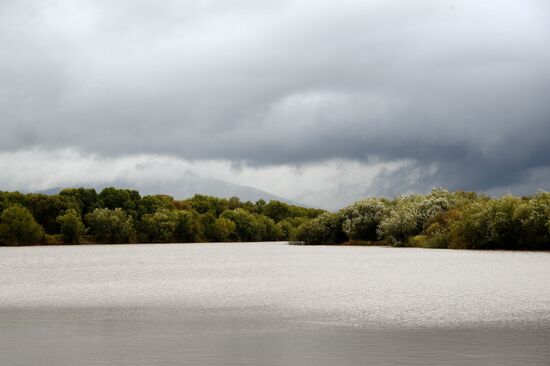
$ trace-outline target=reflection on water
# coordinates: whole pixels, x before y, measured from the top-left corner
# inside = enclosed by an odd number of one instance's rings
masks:
[[[442,365],[550,365],[550,253],[488,252],[359,247],[301,247],[272,243],[244,244],[151,245],[0,248],[0,365],[304,365]]]

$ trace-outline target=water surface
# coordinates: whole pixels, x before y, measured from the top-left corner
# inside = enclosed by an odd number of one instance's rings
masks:
[[[550,365],[550,253],[461,251],[408,248],[290,246],[280,243],[252,243],[248,244],[189,244],[0,248],[0,365],[244,365],[481,365]]]

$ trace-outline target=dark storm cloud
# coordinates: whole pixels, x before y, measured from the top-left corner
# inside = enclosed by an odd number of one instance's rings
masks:
[[[435,167],[434,173],[420,176],[414,184],[415,190],[434,185],[484,190],[517,185],[532,178],[528,172],[550,166],[550,9],[543,0],[471,1],[343,1],[327,3],[312,1],[240,1],[135,1],[46,2],[5,2],[0,3],[0,149],[7,151],[41,147],[49,150],[61,146],[104,155],[124,155],[142,153],[168,154],[188,159],[223,159],[256,166],[309,163],[337,158],[365,161],[410,159],[416,162],[412,169]],[[549,183],[537,181],[532,185],[547,188]]]

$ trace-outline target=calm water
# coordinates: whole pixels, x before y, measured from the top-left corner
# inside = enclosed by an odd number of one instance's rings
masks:
[[[304,247],[273,243],[248,244],[193,244],[0,248],[0,365],[77,365],[409,365],[550,365],[550,253],[456,251],[365,247]]]

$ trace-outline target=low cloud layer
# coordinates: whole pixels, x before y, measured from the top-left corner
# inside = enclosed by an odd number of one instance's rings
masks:
[[[0,2],[0,151],[6,156],[27,156],[27,164],[37,164],[35,150],[43,151],[56,170],[60,150],[73,151],[79,158],[105,162],[102,174],[112,174],[113,162],[130,164],[127,159],[171,159],[191,165],[195,172],[213,164],[230,167],[223,179],[251,186],[314,205],[314,196],[335,206],[368,194],[393,194],[442,186],[479,191],[529,193],[538,188],[549,189],[550,151],[550,7],[544,0],[464,1],[368,1],[350,0],[328,3],[312,1],[148,1],[86,1],[70,6],[66,2],[8,1]],[[19,183],[25,188],[45,183],[30,175]],[[21,161],[3,161],[4,171],[16,171]],[[11,186],[11,176],[3,175],[0,185]],[[154,168],[150,174],[174,174]]]
[[[96,155],[83,155],[76,151],[69,149],[53,151],[35,150],[10,153],[0,153],[0,169],[3,173],[3,189],[16,190],[42,191],[57,187],[77,186],[100,187],[112,185],[139,189],[143,194],[162,193],[170,194],[179,199],[189,197],[195,193],[223,195],[240,195],[244,200],[253,197],[268,199],[276,198],[246,189],[252,185],[257,189],[297,203],[329,209],[337,209],[367,194],[387,194],[390,190],[370,184],[382,175],[394,173],[412,165],[412,161],[399,161],[391,163],[382,163],[372,162],[368,164],[346,160],[331,160],[321,163],[298,166],[283,165],[267,167],[236,166],[229,161],[217,160],[190,161],[162,155],[137,155],[108,158]],[[417,180],[417,176],[408,174],[408,181],[401,181],[401,190]],[[239,186],[235,187],[227,187],[227,183]]]

